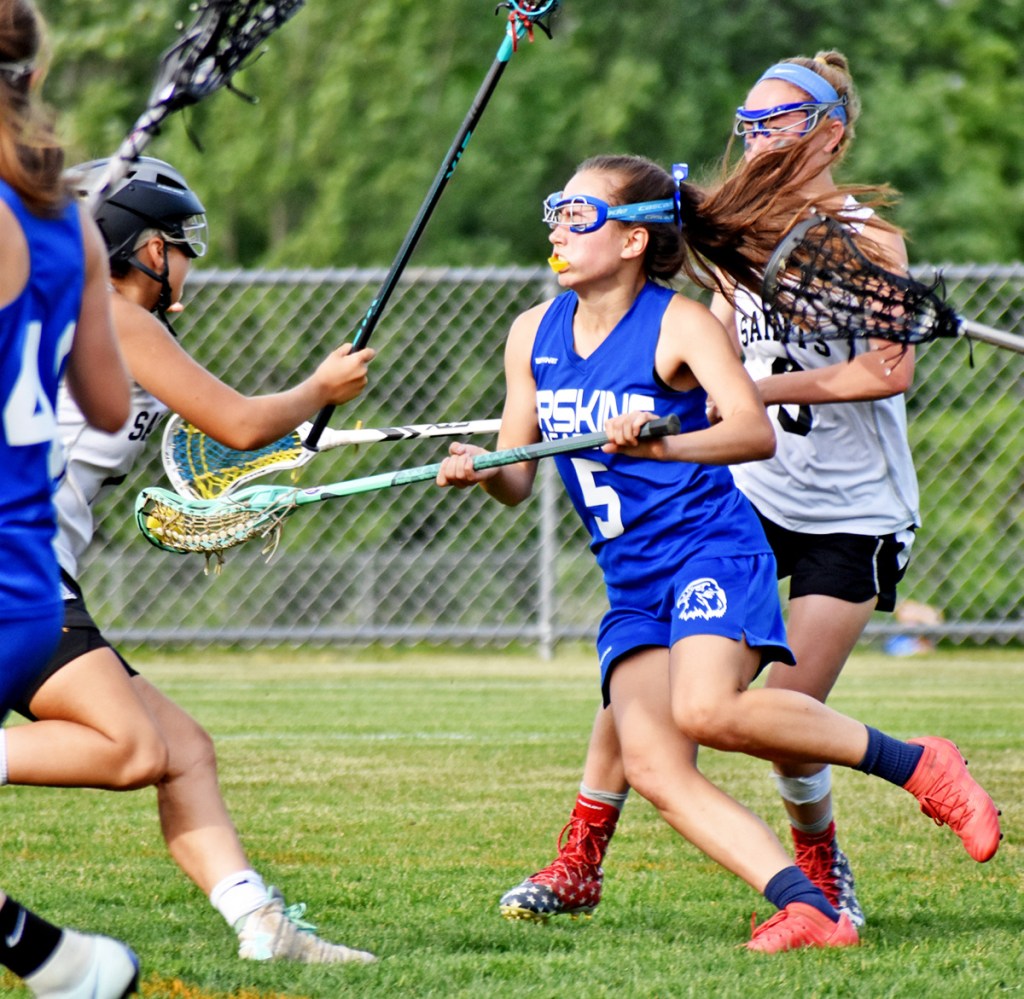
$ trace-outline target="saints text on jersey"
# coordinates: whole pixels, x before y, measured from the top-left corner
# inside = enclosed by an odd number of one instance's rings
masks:
[[[536,398],[538,423],[546,439],[557,439],[561,437],[602,430],[607,420],[626,413],[639,411],[654,412],[655,402],[651,396],[637,393],[623,393],[619,395],[612,391],[601,389],[588,391],[578,388],[562,388],[557,390],[537,389]]]

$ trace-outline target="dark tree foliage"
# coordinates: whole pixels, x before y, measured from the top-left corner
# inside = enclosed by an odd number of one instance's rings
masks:
[[[848,55],[865,104],[857,142],[842,171],[842,180],[892,183],[904,196],[894,218],[909,230],[916,261],[1009,261],[1024,258],[1024,85],[1019,46],[1024,33],[1024,5],[1018,0],[882,0],[866,5],[817,0],[647,0],[565,0],[552,41],[540,35],[514,55],[412,262],[461,265],[538,262],[548,254],[538,209],[542,196],[563,184],[579,160],[598,152],[640,152],[665,163],[688,161],[697,177],[711,175],[724,150],[733,111],[764,66],[780,58],[835,47]],[[213,232],[213,262],[220,266],[366,266],[390,263],[497,52],[505,31],[491,0],[373,0],[313,0],[268,43],[266,54],[237,77],[238,88],[260,99],[252,105],[225,91],[173,120],[149,150],[183,168],[208,205]],[[59,109],[75,159],[111,153],[147,99],[158,54],[176,38],[175,23],[191,16],[183,0],[41,0],[52,28],[55,58],[45,94]],[[189,140],[185,123],[203,143],[200,153]]]

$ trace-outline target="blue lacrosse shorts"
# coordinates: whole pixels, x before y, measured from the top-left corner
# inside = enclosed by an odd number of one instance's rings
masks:
[[[739,641],[744,640],[761,654],[758,672],[776,660],[794,666],[795,658],[788,645],[779,599],[776,561],[770,553],[749,556],[691,559],[670,579],[666,579],[660,600],[656,593],[648,606],[613,605],[602,619],[596,643],[600,666],[603,704],[608,707],[610,675],[616,664],[626,657],[644,648],[670,648],[680,639],[696,635],[715,635]]]

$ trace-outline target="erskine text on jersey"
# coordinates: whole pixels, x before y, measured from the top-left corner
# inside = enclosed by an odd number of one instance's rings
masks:
[[[635,393],[623,393],[621,397],[612,391],[603,389],[591,390],[587,392],[580,388],[562,388],[555,390],[537,389],[536,398],[538,422],[545,439],[552,440],[574,435],[602,430],[607,420],[626,413],[639,411],[654,412],[655,402],[652,396]]]

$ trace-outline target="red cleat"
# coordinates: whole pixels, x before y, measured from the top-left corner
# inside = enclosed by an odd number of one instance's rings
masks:
[[[574,813],[559,837],[558,855],[552,863],[505,893],[499,902],[500,914],[509,919],[544,920],[553,915],[564,914],[574,916],[591,914],[600,902],[603,880],[602,859],[616,822],[597,824],[588,822]]]
[[[793,902],[764,923],[754,929],[752,937],[745,946],[752,951],[764,953],[774,953],[811,947],[825,948],[855,946],[860,942],[857,931],[847,914],[841,914],[838,924],[810,904]]]
[[[924,753],[914,773],[904,786],[920,802],[922,812],[934,820],[937,825],[948,825],[961,839],[970,857],[980,862],[988,861],[997,851],[1001,835],[998,811],[989,795],[968,773],[966,762],[953,742],[939,737],[922,737],[909,742],[924,747]]]
[[[838,844],[835,834],[835,825],[833,821],[825,833],[819,836],[810,836],[791,826],[795,849],[795,863],[814,885],[822,890],[828,900],[838,912],[847,914],[854,926],[859,928],[865,925],[865,916],[856,896],[855,883],[849,860]]]

